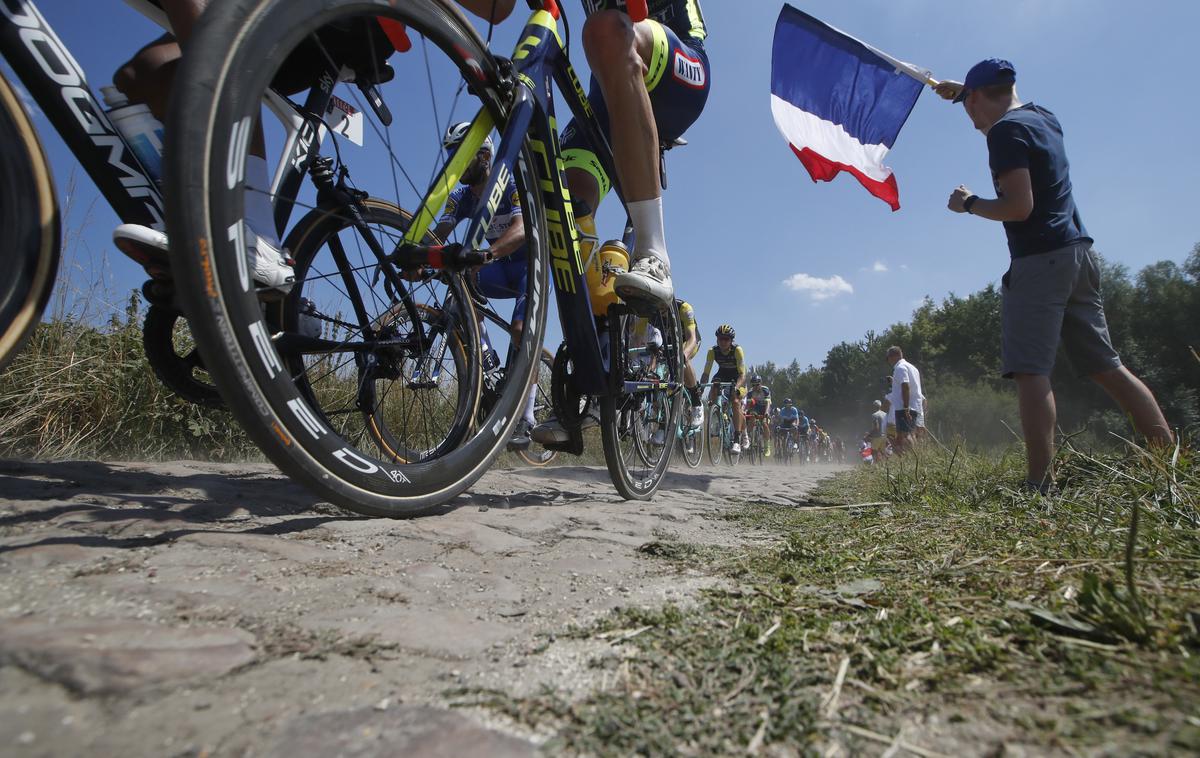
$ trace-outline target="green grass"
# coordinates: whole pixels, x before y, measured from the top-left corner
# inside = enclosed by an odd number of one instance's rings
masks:
[[[518,719],[558,731],[552,748],[599,755],[734,754],[762,745],[821,752],[836,742],[851,753],[881,753],[903,727],[905,743],[941,754],[985,753],[1011,741],[1031,747],[1034,753],[1183,753],[1200,747],[1200,530],[1200,472],[1191,453],[1151,455],[1139,451],[1095,457],[1069,450],[1062,455],[1058,497],[1049,500],[1016,492],[1024,470],[1019,450],[998,458],[927,450],[887,465],[842,476],[828,483],[816,499],[849,503],[889,503],[858,508],[817,510],[748,503],[723,515],[742,527],[778,536],[776,546],[729,554],[702,547],[657,543],[648,553],[684,565],[713,565],[730,588],[707,593],[696,608],[624,609],[581,635],[650,627],[617,646],[623,656],[608,688],[579,703],[567,703],[551,692],[521,702],[493,697],[491,704]],[[846,668],[836,703],[830,699],[843,660]],[[1135,544],[1127,557],[1134,511],[1139,516]]]

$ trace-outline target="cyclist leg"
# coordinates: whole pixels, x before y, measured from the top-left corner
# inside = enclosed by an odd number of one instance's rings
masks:
[[[708,95],[708,61],[703,51],[691,48],[670,29],[652,20],[632,24],[625,13],[609,10],[590,15],[584,29],[585,49],[594,72],[588,96],[599,124],[612,145],[616,165],[635,232],[633,258],[639,273],[618,276],[616,287],[637,296],[667,301],[672,291],[663,227],[658,153],[660,141],[668,142],[680,137],[701,114]],[[612,185],[586,141],[571,122],[563,132],[562,147],[572,196],[583,200],[593,212]],[[670,63],[677,54],[697,62],[700,80],[694,82],[672,72]],[[662,259],[661,267],[649,262]]]

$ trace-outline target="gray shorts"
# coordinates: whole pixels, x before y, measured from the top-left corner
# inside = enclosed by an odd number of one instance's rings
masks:
[[[1004,377],[1010,378],[1015,374],[1051,375],[1060,341],[1077,375],[1086,376],[1119,367],[1121,361],[1111,342],[1101,299],[1099,272],[1092,253],[1091,243],[1085,241],[1043,254],[1014,258],[1002,281],[1002,329],[1001,370]]]

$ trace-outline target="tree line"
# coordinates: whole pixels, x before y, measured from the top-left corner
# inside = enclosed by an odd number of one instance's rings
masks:
[[[882,398],[890,368],[884,359],[887,348],[895,343],[920,370],[929,406],[927,426],[942,441],[960,438],[973,447],[990,447],[1020,440],[1014,383],[1000,377],[1001,292],[992,284],[964,298],[950,293],[940,304],[927,297],[908,322],[894,324],[880,332],[868,331],[860,340],[833,345],[820,367],[769,363],[753,366],[778,399],[790,397],[825,428],[849,440],[860,437],[867,427],[874,399]],[[1134,276],[1123,266],[1101,261],[1102,286],[1111,337],[1125,364],[1153,390],[1171,424],[1192,434],[1200,433],[1200,247],[1198,243],[1182,264],[1164,260],[1145,267]],[[1052,378],[1058,402],[1059,427],[1067,434],[1083,432],[1098,440],[1131,435],[1133,430],[1102,390],[1087,379],[1076,377],[1061,350]]]

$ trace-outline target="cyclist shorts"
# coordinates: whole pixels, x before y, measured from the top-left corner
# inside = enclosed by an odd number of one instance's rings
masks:
[[[523,255],[516,259],[511,256],[492,261],[479,269],[478,282],[480,293],[490,299],[516,299],[511,319],[513,321],[524,320],[526,309],[526,284],[529,264]]]
[[[654,35],[652,58],[644,78],[650,99],[660,142],[669,143],[683,135],[703,111],[710,89],[710,70],[707,56],[703,48],[692,41],[682,41],[671,28],[649,19]],[[584,170],[595,178],[599,186],[599,198],[603,198],[611,188],[611,182],[582,131],[577,129],[573,118],[562,133],[561,150],[566,167]],[[590,79],[588,98],[604,136],[611,143],[608,110],[595,76]]]

